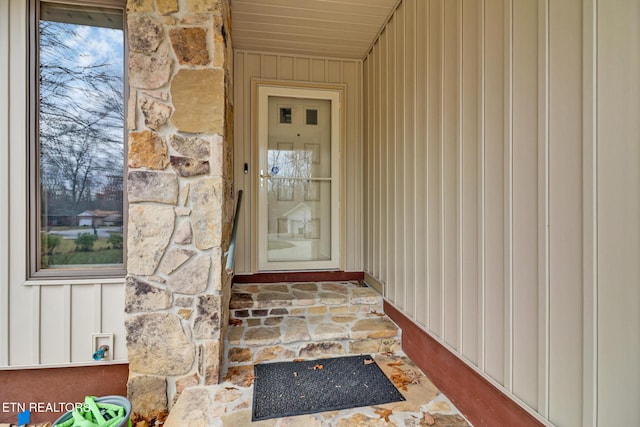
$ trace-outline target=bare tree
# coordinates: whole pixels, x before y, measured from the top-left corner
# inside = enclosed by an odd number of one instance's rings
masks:
[[[123,95],[122,58],[113,58],[109,61],[92,59],[92,53],[86,42],[86,28],[78,25],[47,21],[40,21],[40,34],[39,101],[40,171],[43,188],[47,194],[54,193],[59,197],[67,198],[66,207],[69,216],[74,216],[90,205],[100,187],[107,183],[107,177],[123,167],[123,124],[124,118]]]

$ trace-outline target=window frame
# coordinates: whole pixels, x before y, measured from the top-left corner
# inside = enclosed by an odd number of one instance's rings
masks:
[[[128,145],[127,112],[129,94],[128,75],[128,46],[126,0],[29,0],[28,6],[27,39],[27,62],[28,66],[27,87],[27,168],[26,172],[27,184],[26,206],[27,210],[27,259],[26,284],[44,284],[65,279],[76,282],[86,279],[102,279],[101,282],[121,281],[127,274],[127,233],[128,211],[127,188],[127,159]],[[41,219],[40,164],[40,143],[39,139],[40,129],[39,77],[40,57],[39,28],[41,3],[65,5],[118,10],[122,15],[123,47],[123,100],[124,119],[122,123],[123,143],[122,185],[123,263],[102,267],[90,265],[86,267],[78,266],[46,269],[41,268],[41,244],[40,233],[42,229]]]

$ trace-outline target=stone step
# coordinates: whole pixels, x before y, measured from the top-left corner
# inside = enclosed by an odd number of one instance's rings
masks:
[[[373,289],[355,282],[323,282],[319,283],[289,283],[258,285],[254,284],[234,286],[231,299],[231,320],[225,343],[227,376],[231,377],[257,363],[339,356],[350,354],[397,352],[401,347],[401,333],[398,327],[382,313],[383,307],[382,297]]]
[[[266,317],[322,315],[327,313],[334,314],[382,312],[382,297],[373,289],[355,282],[316,282],[310,283],[247,284],[237,284],[233,286],[230,303],[230,314],[233,319],[260,319]],[[255,320],[249,324],[257,325]]]

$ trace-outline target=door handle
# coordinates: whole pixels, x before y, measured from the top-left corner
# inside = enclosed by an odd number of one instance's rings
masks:
[[[264,184],[264,179],[271,178],[271,175],[267,174],[264,174],[264,170],[262,168],[260,171],[260,186],[262,187]]]
[[[271,175],[267,174],[264,174],[264,170],[261,169],[260,172],[260,178],[262,179],[271,178]]]

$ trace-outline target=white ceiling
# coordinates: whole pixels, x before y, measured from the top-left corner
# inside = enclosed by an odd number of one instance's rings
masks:
[[[319,56],[361,59],[398,2],[398,0],[231,0],[232,16],[232,39],[234,49],[310,55]]]

